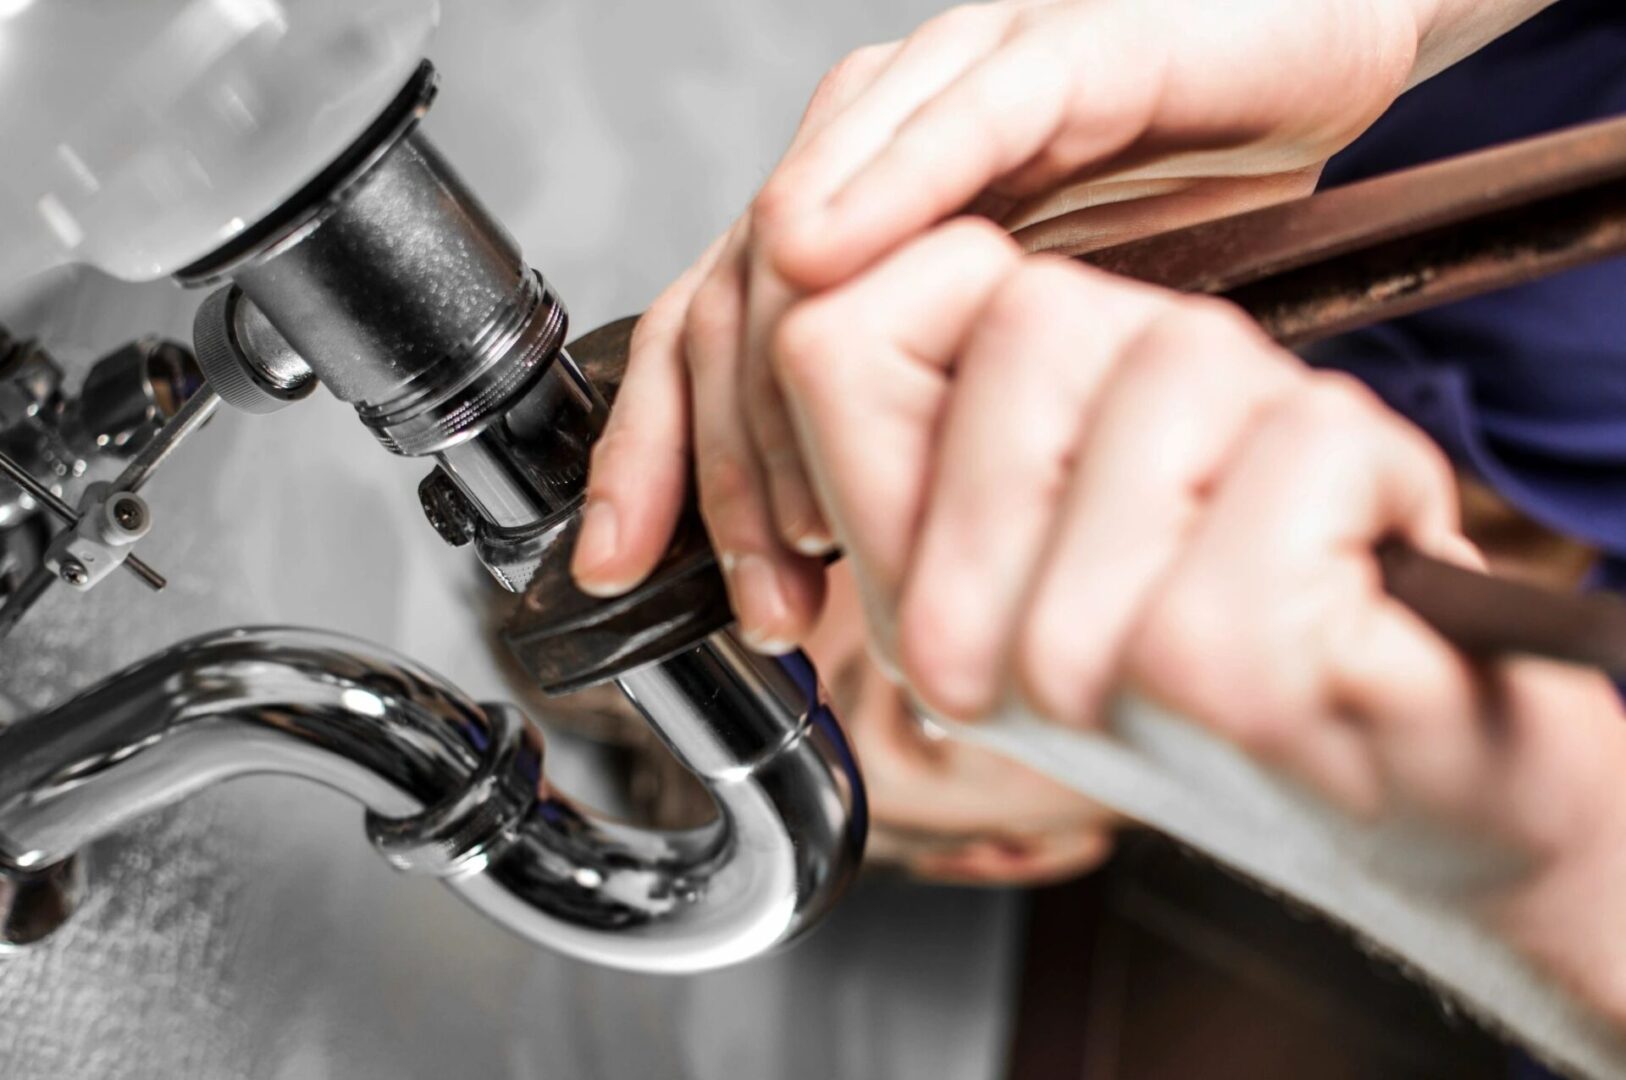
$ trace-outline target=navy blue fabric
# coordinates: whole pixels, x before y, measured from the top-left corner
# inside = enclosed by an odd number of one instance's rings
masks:
[[[1537,520],[1626,558],[1626,259],[1569,273],[1501,294],[1441,308],[1341,338],[1317,350],[1312,361],[1355,373],[1427,432],[1453,456]],[[1558,4],[1489,48],[1408,94],[1359,141],[1330,164],[1323,182],[1330,186],[1590,120],[1626,113],[1626,4],[1618,0],[1561,0]],[[1625,562],[1607,570],[1620,578]]]
[[[1594,584],[1604,588],[1626,588],[1626,259],[1548,279],[1519,289],[1435,310],[1341,338],[1320,348],[1311,361],[1354,373],[1431,435],[1445,450],[1531,516],[1562,532],[1596,543],[1607,553]],[[1619,0],[1561,0],[1557,5],[1491,47],[1407,95],[1357,143],[1330,164],[1323,182],[1330,186],[1594,119],[1626,113],[1626,4]],[[1521,1053],[1510,1059],[1510,1077],[1533,1080],[1551,1075]]]

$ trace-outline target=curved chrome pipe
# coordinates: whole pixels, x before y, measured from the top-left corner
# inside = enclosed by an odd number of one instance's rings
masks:
[[[316,780],[363,803],[374,843],[397,867],[441,876],[474,906],[527,939],[592,962],[641,971],[693,972],[745,960],[796,935],[817,919],[855,873],[863,843],[866,811],[860,777],[804,659],[756,657],[723,633],[656,669],[632,673],[626,686],[679,757],[705,781],[719,808],[719,819],[702,829],[667,834],[598,821],[549,788],[542,774],[542,741],[537,730],[513,707],[476,705],[430,673],[386,651],[336,635],[288,629],[247,629],[205,636],[160,653],[69,701],[0,732],[0,861],[0,875],[43,880],[92,841],[223,780],[250,773],[280,773]]]

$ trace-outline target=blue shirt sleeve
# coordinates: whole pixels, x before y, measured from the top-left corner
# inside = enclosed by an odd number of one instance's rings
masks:
[[[1312,351],[1311,362],[1350,371],[1430,434],[1447,452],[1537,521],[1626,559],[1626,260],[1617,260],[1347,335]],[[1525,26],[1407,95],[1358,142],[1328,165],[1326,187],[1598,118],[1626,114],[1626,5],[1616,0],[1563,0]]]
[[[1515,290],[1429,311],[1324,343],[1311,353],[1310,362],[1347,370],[1372,386],[1389,404],[1428,432],[1451,456],[1538,522],[1601,547],[1605,555],[1592,583],[1597,588],[1626,589],[1626,259],[1552,277]],[[1323,184],[1331,186],[1607,116],[1626,114],[1626,4],[1618,0],[1561,0],[1555,6],[1476,56],[1408,94],[1356,144],[1329,165]],[[1523,1080],[1551,1075],[1525,1056],[1515,1055],[1508,1075]]]

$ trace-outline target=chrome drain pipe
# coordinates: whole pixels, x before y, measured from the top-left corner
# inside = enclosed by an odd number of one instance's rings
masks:
[[[864,834],[864,795],[858,771],[804,659],[757,657],[722,632],[660,666],[627,675],[627,691],[655,717],[669,746],[705,783],[720,811],[714,822],[692,831],[664,832],[601,821],[550,788],[543,774],[542,735],[517,708],[477,704],[429,672],[390,652],[336,634],[277,628],[233,630],[201,637],[159,653],[55,708],[0,731],[0,908],[26,897],[28,918],[0,909],[0,944],[16,949],[42,937],[75,909],[73,861],[88,845],[139,818],[235,776],[274,773],[314,780],[361,803],[374,846],[399,869],[439,876],[476,908],[528,940],[590,962],[637,971],[680,973],[716,968],[748,959],[793,937],[816,920],[856,871]]]

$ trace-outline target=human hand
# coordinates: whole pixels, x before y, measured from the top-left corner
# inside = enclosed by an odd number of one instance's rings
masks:
[[[1033,886],[1073,877],[1095,868],[1108,856],[1119,817],[1078,793],[1008,758],[961,740],[948,739],[915,709],[903,689],[887,678],[869,655],[856,587],[848,566],[839,563],[830,569],[828,600],[805,646],[821,673],[865,776],[871,824],[866,860],[902,867],[916,877],[941,883]]]
[[[1391,538],[1469,566],[1480,559],[1460,533],[1452,469],[1425,437],[1346,377],[1309,370],[1226,304],[1171,294],[1053,259],[1024,258],[994,226],[967,220],[936,229],[849,283],[797,304],[782,321],[775,370],[794,413],[814,482],[862,591],[872,647],[924,707],[949,717],[976,721],[1018,701],[1057,724],[1097,726],[1113,696],[1136,692],[1204,725],[1355,817],[1420,822],[1507,853],[1515,869],[1466,898],[1496,929],[1595,1003],[1626,1018],[1626,946],[1611,924],[1615,896],[1626,901],[1626,816],[1618,778],[1626,764],[1626,728],[1616,690],[1596,673],[1525,659],[1480,664],[1460,654],[1384,590],[1373,548]]]
[[[811,625],[823,591],[818,556],[832,541],[770,366],[770,346],[779,318],[796,296],[843,282],[940,219],[972,203],[1012,226],[1030,219],[1041,196],[1048,212],[1088,206],[1104,243],[1303,194],[1313,186],[1320,164],[1380,114],[1415,71],[1420,28],[1412,1],[1325,0],[1309,9],[1294,0],[1253,0],[1221,5],[1181,0],[1023,0],[955,8],[902,42],[858,50],[834,69],[816,93],[795,143],[744,219],[654,304],[639,326],[620,399],[593,462],[584,528],[573,568],[583,588],[600,593],[622,592],[650,572],[665,548],[685,497],[692,459],[702,511],[723,565],[746,640],[772,651],[799,639]]]

